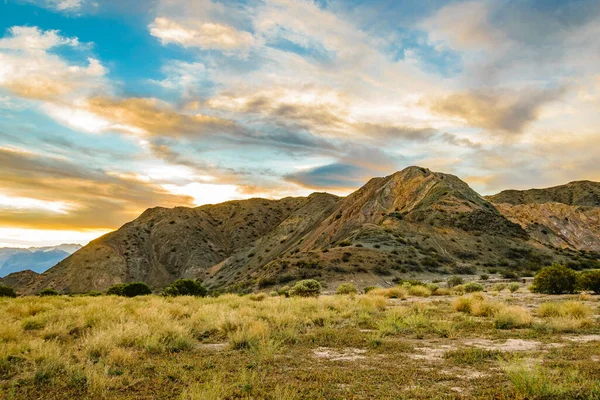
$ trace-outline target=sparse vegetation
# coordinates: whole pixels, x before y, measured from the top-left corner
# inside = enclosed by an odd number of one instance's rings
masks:
[[[67,296],[0,298],[0,373],[0,396],[18,399],[41,398],[263,398],[268,399],[311,398],[431,398],[432,387],[448,392],[453,399],[454,388],[461,389],[461,399],[530,398],[596,398],[599,392],[600,367],[596,361],[600,351],[593,338],[600,332],[595,321],[599,312],[594,295],[572,296],[562,301],[547,301],[549,297],[495,292],[488,296],[478,291],[454,298],[447,295],[426,298],[440,289],[437,285],[405,280],[397,287],[371,289],[365,296],[341,286],[339,291],[353,296],[286,297],[280,293],[295,292],[297,285],[314,290],[315,284],[301,281],[291,289],[283,287],[279,292],[211,297],[153,295],[128,298],[121,296]],[[523,354],[534,363],[526,372],[518,355]],[[342,391],[332,383],[350,385]]]

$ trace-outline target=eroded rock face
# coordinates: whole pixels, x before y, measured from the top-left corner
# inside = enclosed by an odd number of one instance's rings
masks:
[[[520,204],[514,205],[505,203],[496,205],[500,212],[513,222],[519,224],[533,239],[545,244],[560,248],[569,248],[577,250],[600,251],[600,207],[589,207],[575,206],[559,203],[552,202],[540,204],[535,203],[529,204]]]
[[[576,181],[564,185],[543,189],[533,189],[521,191],[515,190],[507,190],[496,195],[487,197],[507,218],[523,227],[532,238],[544,244],[560,248],[568,248],[576,250],[600,251],[600,183],[588,181]]]
[[[74,293],[105,289],[116,283],[143,281],[155,288],[162,288],[178,278],[201,278],[209,288],[239,291],[285,284],[301,279],[315,278],[325,282],[339,282],[357,278],[364,285],[383,284],[410,271],[456,273],[484,265],[510,268],[525,265],[538,266],[553,262],[566,262],[574,254],[560,252],[555,248],[597,250],[600,237],[598,207],[580,205],[594,203],[596,183],[570,184],[546,193],[506,193],[484,198],[455,176],[417,167],[410,167],[384,178],[375,178],[344,199],[322,192],[310,196],[277,200],[254,199],[190,208],[152,208],[119,229],[92,242],[41,275],[30,277],[25,285],[17,284],[22,291],[32,293],[46,287]],[[574,203],[540,202],[548,198]]]

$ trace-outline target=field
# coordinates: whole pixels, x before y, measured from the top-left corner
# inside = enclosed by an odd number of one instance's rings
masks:
[[[357,296],[330,295],[313,298],[226,295],[216,298],[142,296],[134,298],[110,297],[27,297],[0,300],[0,398],[7,399],[279,399],[600,399],[600,311],[597,297],[585,295],[549,296],[529,293],[524,287],[514,294],[507,290],[455,295],[440,291],[436,297],[424,287],[377,290]]]

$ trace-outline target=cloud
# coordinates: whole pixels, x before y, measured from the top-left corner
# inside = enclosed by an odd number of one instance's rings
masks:
[[[42,7],[53,10],[64,12],[74,12],[80,10],[84,4],[85,0],[23,0],[36,5]]]
[[[420,27],[424,29],[428,32],[429,38],[433,43],[444,43],[455,49],[465,49],[469,50],[478,49],[486,49],[496,45],[503,40],[501,33],[495,30],[488,18],[489,13],[490,1],[483,1],[475,0],[449,4],[441,8],[432,16],[421,22]]]
[[[197,47],[204,50],[220,50],[225,51],[242,50],[246,50],[252,46],[254,42],[253,36],[247,32],[239,31],[232,27],[224,24],[216,23],[189,21],[183,24],[163,17],[157,17],[148,27],[151,35],[159,38],[162,44],[177,44],[184,47]]]
[[[431,100],[429,104],[431,111],[440,115],[459,119],[464,121],[467,125],[505,134],[521,134],[526,126],[538,118],[541,107],[548,103],[556,100],[564,93],[564,89],[532,89],[517,91],[477,91],[452,94],[444,97]]]
[[[335,163],[317,167],[302,171],[285,175],[284,179],[308,188],[319,190],[334,190],[332,191],[354,189],[364,184],[368,178],[365,169],[355,165],[339,163]]]
[[[56,119],[76,129],[95,133],[109,131],[114,131],[141,136],[168,136],[172,137],[193,136],[239,132],[241,128],[231,121],[215,117],[200,114],[190,115],[182,113],[172,108],[169,104],[153,98],[125,98],[93,97],[74,105],[58,106],[47,106],[48,113]]]
[[[25,98],[48,101],[71,95],[79,95],[97,90],[105,85],[104,76],[107,72],[106,68],[96,59],[92,57],[87,57],[87,65],[71,64],[51,51],[64,45],[79,50],[84,50],[88,47],[80,43],[77,38],[69,38],[61,36],[58,31],[54,30],[43,31],[36,27],[15,26],[9,29],[7,35],[0,40],[0,86],[10,91],[14,95]]]
[[[16,228],[79,229],[112,229],[134,218],[147,208],[160,205],[169,207],[192,205],[191,197],[172,194],[160,186],[149,181],[136,178],[135,175],[125,175],[91,167],[72,163],[66,160],[49,157],[40,154],[0,148],[0,185],[3,189],[4,202],[0,207],[0,225]],[[27,199],[30,205],[27,209],[17,208],[13,205],[23,204],[20,199]],[[9,207],[6,203],[12,200],[13,204]]]

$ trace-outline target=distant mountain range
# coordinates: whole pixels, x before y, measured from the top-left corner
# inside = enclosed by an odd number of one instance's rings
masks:
[[[37,273],[43,273],[49,268],[55,265],[82,247],[80,244],[62,244],[57,246],[20,248],[0,248],[0,278],[13,273],[26,270],[31,270]]]
[[[409,278],[417,274],[422,277],[439,278],[453,274],[503,272],[530,274],[543,265],[559,262],[582,268],[598,262],[600,251],[600,183],[584,181],[551,188],[526,191],[506,191],[494,196],[482,197],[456,176],[435,172],[419,167],[410,167],[386,177],[372,179],[346,198],[324,193],[314,193],[307,197],[286,198],[279,200],[253,199],[189,208],[151,208],[119,229],[93,241],[42,274],[26,273],[12,274],[3,279],[3,283],[13,285],[22,293],[35,293],[46,286],[71,294],[103,289],[121,282],[143,281],[158,289],[181,277],[200,278],[209,288],[228,291],[268,290],[306,278],[314,278],[332,286],[350,281],[360,286],[390,284],[393,280]]]

